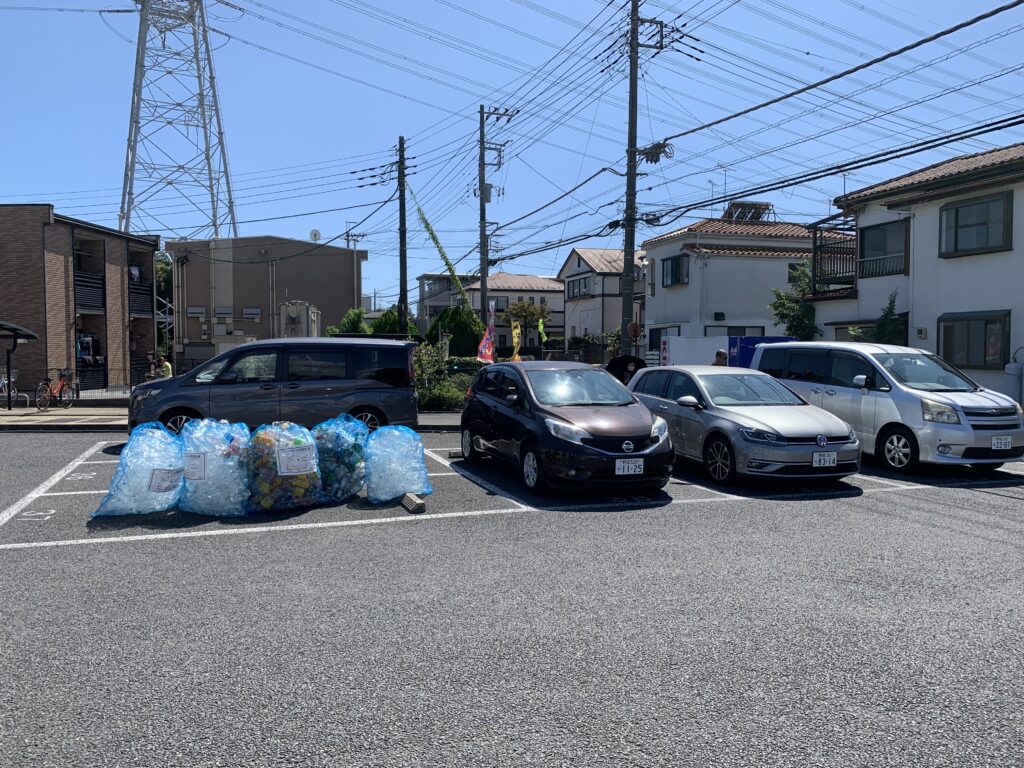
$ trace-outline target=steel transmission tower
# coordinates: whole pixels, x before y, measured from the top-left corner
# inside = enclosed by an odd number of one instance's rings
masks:
[[[162,232],[182,238],[238,237],[227,154],[203,0],[138,0],[140,18],[119,228],[127,232]]]

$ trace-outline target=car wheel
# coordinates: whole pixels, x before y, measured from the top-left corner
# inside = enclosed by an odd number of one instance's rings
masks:
[[[380,427],[387,425],[387,419],[377,411],[372,409],[360,409],[350,412],[352,416],[361,421],[367,426],[371,433]]]
[[[539,451],[534,445],[529,445],[522,451],[520,466],[522,480],[527,489],[533,492],[542,492],[547,486]]]
[[[199,417],[196,413],[189,411],[172,411],[162,416],[161,421],[168,430],[175,434],[179,434],[185,423]]]
[[[896,473],[906,473],[914,470],[917,466],[919,458],[919,452],[915,437],[909,430],[903,427],[892,427],[885,431],[880,440],[881,449],[880,454],[884,467]]]
[[[724,485],[734,482],[736,475],[735,457],[730,442],[721,436],[712,436],[705,445],[704,454],[704,465],[706,473],[713,482]]]
[[[463,428],[461,438],[461,447],[464,460],[470,463],[475,463],[479,461],[481,457],[480,452],[475,447],[472,434],[468,428]]]

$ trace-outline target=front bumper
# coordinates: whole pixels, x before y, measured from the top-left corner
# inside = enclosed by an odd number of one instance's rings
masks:
[[[919,447],[919,457],[922,462],[959,465],[968,464],[1001,463],[1024,460],[1024,428],[1020,428],[1018,420],[1018,427],[1006,429],[996,428],[976,429],[969,424],[951,425],[926,422],[926,426],[915,429]],[[993,449],[993,437],[1009,437],[1011,448],[1007,449]]]
[[[552,485],[574,485],[582,483],[595,487],[652,486],[663,484],[670,478],[675,455],[668,437],[648,451],[633,453],[610,453],[552,438],[541,445],[541,455],[546,479]],[[616,475],[616,461],[620,459],[643,459],[643,472],[638,474]]]
[[[734,444],[738,473],[747,475],[785,477],[843,477],[855,474],[860,470],[861,449],[858,441],[836,444],[820,447],[815,444],[796,444],[776,446],[748,442],[741,439]],[[815,453],[836,453],[836,465],[828,467],[814,467],[814,457]]]

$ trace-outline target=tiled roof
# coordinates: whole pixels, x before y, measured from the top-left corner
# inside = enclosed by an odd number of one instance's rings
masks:
[[[705,219],[677,230],[655,237],[644,242],[643,247],[647,248],[654,244],[690,233],[734,236],[767,237],[811,238],[806,225],[790,222],[770,221],[732,221],[717,219]]]
[[[920,186],[948,181],[959,175],[992,169],[996,169],[1000,166],[1013,163],[1024,163],[1024,142],[975,154],[959,156],[863,189],[858,190],[836,199],[836,206],[843,207]]]
[[[488,290],[555,291],[560,292],[564,290],[563,284],[560,280],[544,276],[515,274],[503,272],[498,272],[488,276]],[[480,282],[478,280],[468,286],[466,290],[480,290]]]
[[[811,253],[810,243],[807,248],[791,247],[758,247],[715,245],[698,245],[685,247],[685,252],[702,255],[720,256],[725,255],[755,257],[779,258],[790,257],[809,257]]]
[[[623,268],[623,249],[615,249],[573,248],[573,251],[578,254],[598,273],[621,273]],[[635,260],[642,260],[645,252],[637,250],[635,254]]]

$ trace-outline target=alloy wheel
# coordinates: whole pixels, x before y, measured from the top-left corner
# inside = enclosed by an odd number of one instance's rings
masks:
[[[376,414],[370,411],[362,411],[355,414],[355,418],[363,422],[368,428],[370,432],[374,431],[382,426],[380,419]]]
[[[710,475],[716,482],[724,482],[730,475],[732,462],[729,450],[725,443],[721,441],[716,441],[708,448],[707,464],[707,468]]]
[[[531,449],[524,456],[522,469],[524,482],[528,488],[532,489],[536,487],[539,479],[539,467],[536,455]]]
[[[899,433],[893,433],[886,439],[884,447],[885,459],[890,466],[896,469],[903,469],[909,465],[912,457],[912,448],[907,438],[903,435]]]
[[[182,413],[171,418],[165,423],[168,430],[175,434],[180,434],[181,430],[186,423],[192,419]]]

